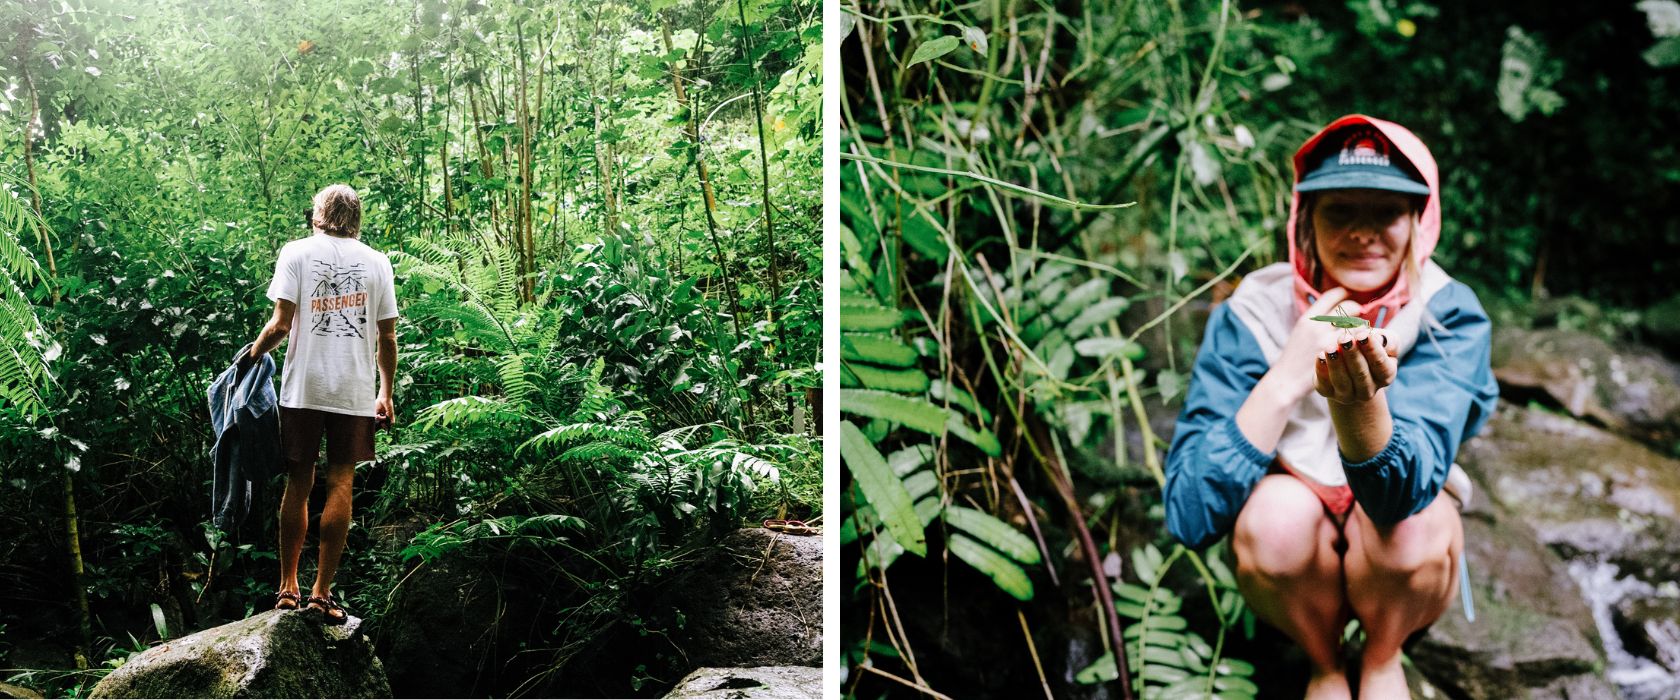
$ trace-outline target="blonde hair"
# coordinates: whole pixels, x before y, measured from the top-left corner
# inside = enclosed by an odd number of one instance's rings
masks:
[[[361,220],[361,203],[355,190],[344,184],[332,184],[319,191],[313,199],[312,223],[315,228],[333,235],[354,237],[359,235]]]

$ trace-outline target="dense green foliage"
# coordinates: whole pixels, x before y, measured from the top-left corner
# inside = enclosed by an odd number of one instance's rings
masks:
[[[555,589],[556,610],[592,611],[576,624],[537,625],[530,649],[569,650],[639,625],[632,596],[713,535],[748,520],[820,514],[820,444],[806,390],[820,386],[820,28],[816,3],[796,0],[573,2],[486,0],[243,2],[24,1],[0,8],[0,169],[6,180],[0,203],[0,349],[0,582],[0,663],[18,680],[54,693],[83,693],[100,672],[68,669],[73,648],[85,645],[94,667],[166,637],[266,608],[275,587],[275,481],[239,531],[226,539],[209,530],[209,432],[204,390],[268,317],[265,291],[279,246],[302,235],[311,195],[333,181],[355,186],[364,200],[363,240],[394,260],[400,309],[396,431],[380,434],[380,462],[359,467],[355,519],[337,591],[353,611],[377,621],[412,568],[450,555],[526,562],[489,569]],[[526,665],[542,673],[481,691],[538,693],[578,674],[561,651]],[[65,591],[86,591],[89,626],[78,635],[79,602]],[[630,687],[631,678],[597,679],[596,688]],[[30,222],[37,190],[44,236]],[[302,576],[313,577],[312,546]]]
[[[1680,174],[1669,157],[1675,35],[1680,29],[1626,8],[1459,5],[1387,0],[1288,4],[1219,2],[1030,3],[998,0],[971,4],[844,2],[841,201],[843,489],[845,693],[860,697],[938,693],[1083,696],[1086,684],[1125,680],[1140,697],[1249,697],[1258,690],[1239,661],[1255,620],[1231,584],[1223,544],[1200,554],[1176,546],[1161,524],[1162,456],[1210,301],[1223,297],[1241,275],[1282,258],[1294,149],[1333,118],[1357,111],[1405,124],[1430,145],[1444,173],[1444,231],[1436,259],[1514,321],[1549,293],[1582,295],[1601,304],[1637,310],[1674,293],[1670,287],[1626,283],[1671,272],[1680,231],[1668,212]],[[1124,639],[1126,666],[1110,652],[1093,663],[1069,649],[1111,650]],[[1096,597],[1090,582],[1117,573],[1123,583]],[[1161,586],[1194,595],[1156,599]]]

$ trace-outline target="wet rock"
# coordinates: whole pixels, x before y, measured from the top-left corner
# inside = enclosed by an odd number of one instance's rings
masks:
[[[5,683],[0,683],[0,698],[17,699],[29,699],[44,698],[41,694],[28,688]]]
[[[784,700],[822,697],[822,668],[807,666],[767,666],[750,668],[700,668],[686,676],[665,698],[743,699],[750,698],[774,698]]]
[[[1584,674],[1559,678],[1541,687],[1531,690],[1527,696],[1531,700],[1618,700],[1623,697],[1607,679],[1597,674]]]
[[[662,587],[665,603],[656,607],[680,611],[682,622],[673,636],[677,646],[687,652],[690,665],[722,668],[779,665],[820,666],[822,630],[822,537],[784,535],[759,528],[745,528],[728,535],[718,547],[707,550],[703,559]]]
[[[353,617],[343,626],[323,625],[318,611],[270,611],[239,621],[165,642],[130,659],[96,685],[90,695],[96,698],[212,697],[237,698],[296,697],[385,698],[393,696],[382,664],[361,632],[361,619]]]
[[[1462,447],[1458,460],[1482,485],[1481,492],[1501,502],[1537,532],[1541,540],[1568,558],[1590,553],[1612,558],[1623,556],[1639,561],[1680,569],[1680,520],[1680,461],[1664,457],[1633,441],[1561,415],[1502,402],[1479,436]]]
[[[1612,607],[1612,621],[1626,651],[1636,656],[1655,661],[1671,671],[1680,670],[1680,601],[1673,598],[1644,597],[1624,600]]]
[[[1680,436],[1680,368],[1654,350],[1636,345],[1612,345],[1597,337],[1582,332],[1559,329],[1528,330],[1506,327],[1495,332],[1492,363],[1496,377],[1506,395],[1539,394],[1549,397],[1570,414],[1592,420],[1616,432],[1657,446],[1671,446]]]
[[[1570,680],[1578,676],[1598,675],[1605,662],[1593,619],[1562,559],[1539,542],[1532,529],[1496,502],[1464,517],[1464,541],[1477,620],[1468,623],[1455,595],[1453,604],[1409,653],[1414,663],[1431,683],[1455,697],[1484,698],[1526,697],[1536,690],[1563,685],[1591,686],[1590,682]]]

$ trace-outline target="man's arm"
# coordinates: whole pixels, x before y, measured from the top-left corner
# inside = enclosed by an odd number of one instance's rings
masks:
[[[392,397],[397,354],[396,321],[394,317],[378,321],[379,334],[377,347],[378,351],[377,359],[380,378],[380,392],[376,404],[376,419],[382,427],[388,427],[394,423],[394,408]]]
[[[290,300],[278,299],[275,305],[273,315],[258,336],[249,354],[242,359],[246,363],[254,362],[264,354],[274,349],[288,335],[295,316],[296,304]]]

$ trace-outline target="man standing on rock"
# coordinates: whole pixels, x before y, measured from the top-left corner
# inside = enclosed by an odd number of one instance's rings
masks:
[[[392,388],[396,365],[396,305],[393,268],[387,256],[360,242],[361,204],[354,189],[334,183],[314,196],[311,218],[312,236],[289,242],[281,249],[267,296],[275,302],[274,313],[241,363],[254,362],[284,339],[289,340],[279,394],[281,447],[288,474],[279,516],[281,581],[274,608],[289,611],[304,605],[320,610],[329,624],[344,624],[348,614],[331,596],[331,585],[346,543],[351,507],[351,488],[356,463],[374,460],[374,432],[393,423]],[[327,443],[326,499],[319,525],[320,548],[317,572],[311,595],[301,598],[296,573],[308,525],[308,502],[323,434]]]

